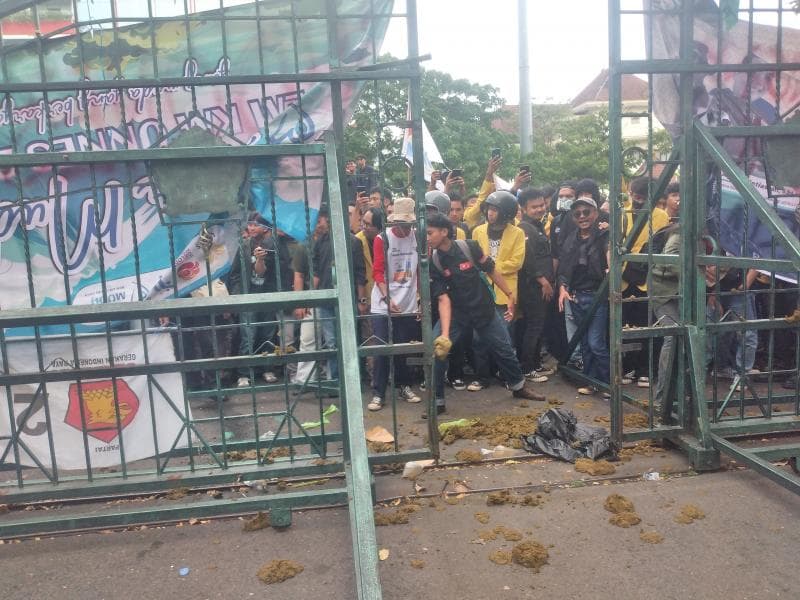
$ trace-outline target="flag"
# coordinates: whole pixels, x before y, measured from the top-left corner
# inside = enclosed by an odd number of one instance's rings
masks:
[[[424,177],[425,181],[430,181],[434,162],[444,164],[444,161],[423,119],[422,120],[422,135],[424,168]],[[413,139],[411,127],[406,127],[404,134],[401,155],[409,164],[413,164],[413,150],[412,143]],[[411,122],[410,107],[409,107],[407,120]]]

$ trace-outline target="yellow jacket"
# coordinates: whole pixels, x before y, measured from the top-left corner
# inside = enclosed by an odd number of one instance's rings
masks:
[[[662,208],[654,207],[650,217],[650,224],[646,223],[640,232],[631,248],[630,253],[638,253],[649,239],[652,234],[670,223],[669,215]],[[624,231],[626,235],[633,230],[636,215],[634,214],[630,200],[626,200],[623,205],[625,222],[624,223]],[[624,279],[622,282],[621,291],[626,291],[629,285]],[[643,292],[647,291],[646,283],[637,287]]]
[[[464,221],[471,231],[482,222],[482,214],[481,207],[486,198],[495,190],[494,182],[484,180],[478,194],[477,201],[473,206],[466,209],[464,213]]]
[[[466,240],[466,233],[461,227],[457,226],[455,227],[456,233],[456,239],[461,240]]]
[[[370,298],[374,283],[373,272],[373,261],[372,254],[370,250],[370,243],[363,231],[358,232],[355,237],[361,242],[366,270],[366,277],[365,294],[367,298]]]
[[[495,267],[497,271],[504,279],[513,293],[516,303],[518,296],[518,273],[523,265],[525,257],[525,233],[518,227],[508,223],[503,232],[495,261]],[[485,255],[490,256],[488,229],[488,225],[484,224],[475,228],[472,233],[472,239],[479,244]],[[507,305],[507,297],[496,285],[492,284],[496,295],[496,305]]]

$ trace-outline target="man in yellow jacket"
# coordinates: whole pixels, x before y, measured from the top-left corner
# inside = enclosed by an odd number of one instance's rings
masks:
[[[486,223],[475,228],[472,233],[472,239],[478,243],[485,255],[490,257],[494,261],[496,270],[507,284],[512,294],[510,300],[500,288],[493,284],[489,284],[495,298],[496,308],[499,314],[504,315],[509,307],[516,305],[518,294],[518,274],[523,265],[525,257],[525,233],[513,223],[518,209],[516,197],[508,191],[496,191],[489,195],[483,203],[486,215]],[[473,349],[477,378],[466,387],[470,391],[479,391],[488,385],[490,373],[489,355],[485,346],[476,335],[473,341]]]

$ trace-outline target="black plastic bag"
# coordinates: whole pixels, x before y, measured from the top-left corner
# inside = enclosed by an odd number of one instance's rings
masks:
[[[615,458],[617,449],[606,428],[583,425],[578,423],[576,418],[572,412],[558,408],[550,408],[538,418],[538,424],[536,432],[522,437],[523,448],[527,451],[533,453],[540,453],[574,463],[578,458],[588,458],[595,460],[607,454]]]

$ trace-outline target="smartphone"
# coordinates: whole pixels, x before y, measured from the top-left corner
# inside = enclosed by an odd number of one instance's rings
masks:
[[[363,185],[358,185],[356,189],[358,194],[366,193],[367,189],[367,187]]]
[[[446,170],[442,170],[440,174],[440,180],[444,183],[446,183],[448,175],[449,175],[450,171]]]
[[[460,169],[452,169],[450,173],[452,177],[463,177],[463,169],[458,168]]]
[[[499,148],[493,148],[491,151],[491,158],[493,159],[500,158],[501,156],[501,149]]]
[[[530,172],[530,166],[528,165],[520,165],[519,168],[519,172],[522,173],[526,172]]]

